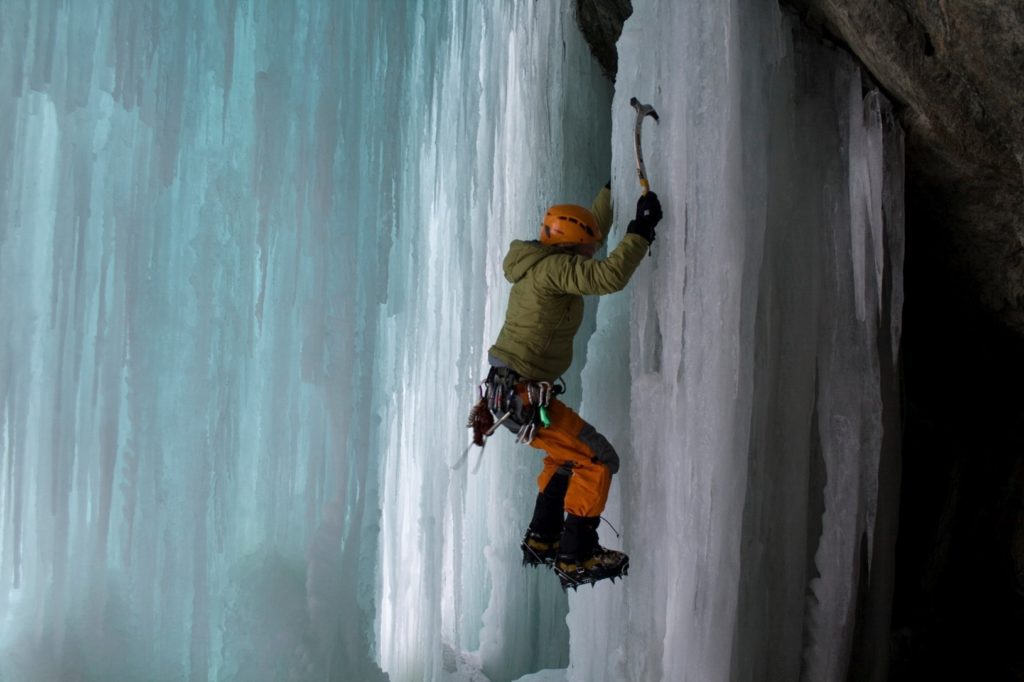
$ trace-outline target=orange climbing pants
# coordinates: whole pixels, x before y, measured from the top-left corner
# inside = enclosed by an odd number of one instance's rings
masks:
[[[538,478],[538,486],[542,492],[556,471],[563,466],[571,468],[572,474],[569,479],[564,505],[566,512],[583,517],[595,517],[600,515],[606,505],[613,473],[618,467],[618,458],[608,441],[571,409],[554,397],[546,408],[551,422],[549,426],[538,429],[530,445],[547,453],[542,470]]]

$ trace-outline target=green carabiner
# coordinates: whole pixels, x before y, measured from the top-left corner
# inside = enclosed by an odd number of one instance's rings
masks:
[[[545,427],[549,427],[551,423],[550,416],[549,418],[547,407],[542,404],[539,409],[540,418],[543,426]]]

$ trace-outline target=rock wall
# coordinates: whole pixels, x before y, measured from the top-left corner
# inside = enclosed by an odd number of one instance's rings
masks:
[[[974,291],[980,303],[1016,332],[1024,334],[1024,86],[1024,4],[999,0],[952,2],[929,0],[787,0],[811,24],[845,43],[893,100],[903,105],[900,115],[907,137],[908,193],[922,196],[931,210],[921,217],[921,230],[945,232],[949,267]]]
[[[626,18],[632,14],[632,6],[630,0],[576,0],[577,19],[579,26],[593,53],[608,78],[614,82],[617,71],[617,59],[616,44]]]

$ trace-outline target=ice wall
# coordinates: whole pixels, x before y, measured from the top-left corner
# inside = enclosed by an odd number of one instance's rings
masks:
[[[381,326],[378,388],[387,399],[384,408],[380,598],[377,637],[382,665],[396,680],[436,679],[478,669],[495,680],[509,680],[542,667],[561,668],[568,663],[567,600],[550,574],[523,571],[518,543],[532,512],[538,456],[501,435],[490,443],[475,475],[477,452],[468,464],[452,469],[468,441],[466,418],[486,369],[486,352],[503,320],[507,286],[500,264],[511,239],[535,237],[544,208],[560,200],[588,204],[610,174],[610,86],[601,75],[577,29],[569,3],[522,2],[490,7],[485,3],[458,5],[443,26],[427,27],[417,44],[439,34],[449,36],[432,69],[409,99],[431,103],[413,123],[418,134],[417,165],[403,170],[407,189],[398,206],[403,235],[396,239],[389,266],[388,298]],[[578,400],[577,369],[568,378]]]
[[[534,230],[539,209],[556,198],[585,202],[609,177],[610,91],[576,31],[568,2],[555,3],[307,2],[12,2],[0,3],[0,373],[0,677],[13,680],[376,679],[381,664],[396,679],[424,679],[480,664],[500,678],[567,661],[566,599],[552,582],[521,573],[513,548],[533,495],[532,456],[496,443],[477,477],[448,471],[464,442],[463,420],[483,363],[482,348],[500,320],[499,264],[503,245]]]
[[[631,297],[602,303],[597,324],[629,331],[592,338],[584,382],[583,411],[628,437],[629,453],[610,514],[621,519],[632,568],[625,585],[570,596],[571,680],[842,680],[851,669],[871,679],[884,678],[895,498],[894,443],[899,441],[894,367],[902,304],[902,140],[888,105],[877,92],[866,92],[856,68],[845,55],[802,36],[772,3],[637,3],[621,37],[613,121],[614,185],[619,206],[631,199],[631,95],[656,105],[661,125],[644,125],[649,175],[667,210],[651,260],[633,281]],[[621,400],[629,387],[629,421],[600,395]],[[628,356],[630,371],[608,368]]]
[[[874,675],[883,659],[892,514],[893,364],[898,343],[902,285],[901,144],[887,106],[840,53],[796,36],[773,3],[637,1],[620,43],[620,75],[613,94],[577,33],[569,0],[558,2],[36,2],[0,2],[0,386],[0,677],[6,680],[373,680],[510,680],[545,667],[544,679],[611,680],[841,679],[852,666]],[[477,462],[452,469],[469,437],[463,423],[503,313],[508,287],[499,268],[507,242],[534,234],[542,208],[558,200],[586,203],[611,174],[620,219],[609,240],[618,241],[637,192],[632,166],[632,94],[658,107],[661,124],[644,124],[648,170],[667,211],[657,241],[627,292],[590,303],[566,397],[617,446],[625,462],[606,515],[623,531],[621,541],[602,527],[602,541],[632,554],[628,580],[564,596],[552,574],[521,567],[518,543],[532,508],[539,457],[500,433]]]
[[[381,676],[373,653],[380,454],[372,399],[387,259],[399,226],[395,208],[406,191],[402,168],[420,161],[405,151],[421,139],[409,122],[427,107],[408,95],[430,65],[411,56],[424,22],[446,20],[443,8],[428,15],[415,3],[150,2],[143,0],[62,3],[14,0],[0,4],[0,275],[0,592],[1,676],[6,680],[375,679]]]

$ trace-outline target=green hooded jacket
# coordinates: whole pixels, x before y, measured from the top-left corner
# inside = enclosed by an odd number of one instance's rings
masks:
[[[505,322],[496,342],[489,350],[489,356],[529,379],[553,381],[563,374],[571,365],[573,340],[583,318],[583,295],[604,295],[622,290],[650,247],[646,239],[634,234],[626,234],[616,248],[602,261],[574,254],[560,247],[544,245],[537,241],[513,241],[503,263],[505,276],[512,285]],[[611,225],[610,194],[605,188],[596,198],[592,210],[606,236]]]

